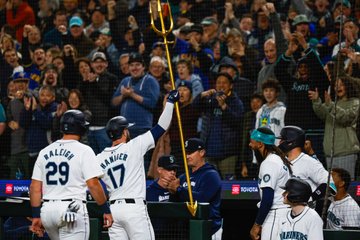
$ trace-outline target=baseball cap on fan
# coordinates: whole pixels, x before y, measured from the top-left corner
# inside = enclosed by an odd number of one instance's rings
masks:
[[[177,88],[181,87],[185,87],[189,89],[191,92],[192,90],[192,82],[184,80],[180,82]]]
[[[106,56],[103,52],[97,52],[93,54],[92,58],[92,62],[93,62],[98,59],[102,59],[103,61],[107,61]]]
[[[350,8],[351,8],[351,4],[349,0],[336,0],[333,5],[333,7],[332,11],[333,11],[339,6],[337,5],[341,5],[342,3],[343,7]]]
[[[294,19],[292,25],[293,26],[295,26],[301,23],[304,23],[309,24],[310,22],[306,15],[304,14],[299,14],[301,15],[297,15]]]
[[[161,167],[167,170],[176,170],[180,167],[179,166],[176,162],[176,160],[174,156],[170,155],[163,155],[165,156],[161,156],[158,161],[158,167]]]
[[[191,138],[185,141],[185,149],[187,153],[192,153],[199,150],[205,149],[205,145],[203,141],[201,139],[197,138]]]
[[[80,17],[76,16],[73,16],[70,20],[69,24],[70,28],[75,27],[73,26],[77,26],[79,27],[83,25],[83,21]]]
[[[210,25],[214,24],[218,24],[218,20],[217,22],[216,18],[212,17],[206,17],[201,21],[201,25],[209,26]]]
[[[29,82],[31,77],[29,73],[25,72],[16,72],[12,75],[12,79],[11,80],[15,82]]]
[[[139,62],[143,64],[144,66],[144,63],[145,65],[144,60],[141,54],[137,52],[134,52],[130,54],[129,57],[128,64],[130,64],[134,62]]]

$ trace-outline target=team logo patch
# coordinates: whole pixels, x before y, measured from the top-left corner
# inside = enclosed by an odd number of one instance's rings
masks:
[[[265,183],[269,182],[271,178],[269,174],[265,174],[263,178],[263,180]]]

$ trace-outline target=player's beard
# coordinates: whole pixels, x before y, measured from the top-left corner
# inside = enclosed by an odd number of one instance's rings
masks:
[[[254,149],[253,152],[254,150],[254,154],[258,163],[259,166],[262,162],[263,160],[264,162],[264,158],[262,154],[259,150],[260,149]]]

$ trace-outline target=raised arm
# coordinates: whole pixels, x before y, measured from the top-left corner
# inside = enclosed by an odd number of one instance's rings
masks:
[[[159,118],[158,123],[150,130],[155,142],[163,135],[170,125],[172,118],[174,105],[179,99],[179,92],[176,90],[172,90],[169,94],[165,107],[160,117]]]

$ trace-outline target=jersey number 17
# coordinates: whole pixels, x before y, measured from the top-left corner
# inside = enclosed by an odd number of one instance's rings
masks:
[[[107,173],[110,178],[113,185],[114,189],[118,189],[117,188],[122,186],[123,184],[125,172],[125,166],[123,164],[119,164],[119,165],[113,167],[109,169],[108,169]],[[117,182],[115,178],[116,177],[120,178],[119,179],[119,185]]]

